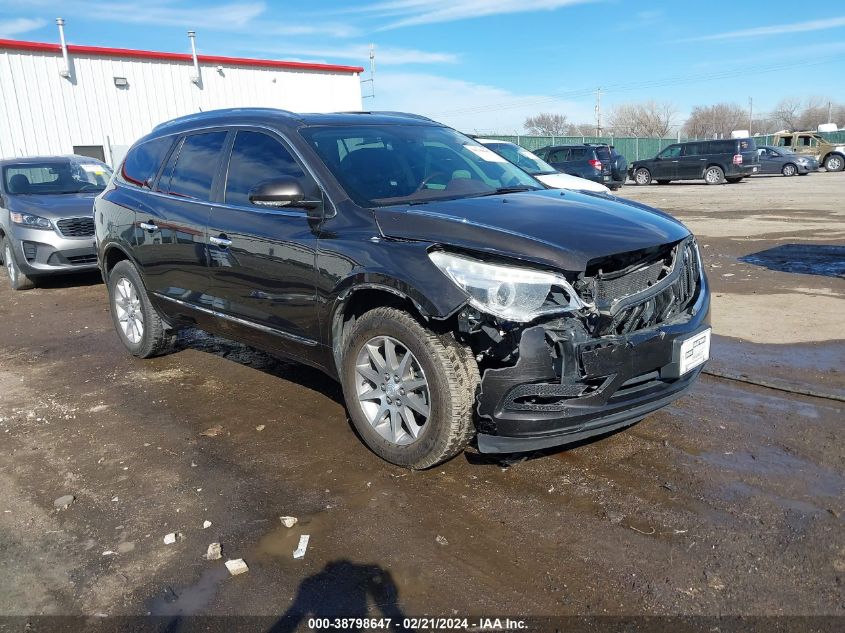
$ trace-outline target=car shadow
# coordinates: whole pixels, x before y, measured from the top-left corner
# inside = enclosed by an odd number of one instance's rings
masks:
[[[790,243],[781,245],[738,258],[741,262],[763,267],[773,271],[831,277],[845,278],[845,246],[835,245],[807,244]]]
[[[69,274],[56,275],[41,277],[37,278],[35,284],[38,289],[57,289],[92,286],[102,284],[103,280],[99,271],[92,271]]]
[[[319,370],[297,362],[283,359],[253,347],[194,328],[187,328],[179,331],[174,351],[189,349],[210,353],[230,361],[255,369],[284,380],[295,383],[329,397],[340,405],[345,406],[342,390],[339,383]]]

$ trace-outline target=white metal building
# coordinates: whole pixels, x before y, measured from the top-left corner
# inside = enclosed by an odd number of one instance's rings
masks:
[[[32,42],[0,39],[0,157],[78,153],[98,158],[113,165],[119,162],[129,146],[159,123],[185,114],[227,107],[259,106],[306,112],[361,110],[360,67],[270,60],[249,59],[82,46]]]

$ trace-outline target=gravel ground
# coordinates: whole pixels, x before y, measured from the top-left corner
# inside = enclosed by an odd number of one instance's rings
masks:
[[[690,395],[623,432],[575,447],[507,458],[489,458],[471,451],[434,470],[413,474],[378,461],[356,438],[346,418],[337,385],[313,370],[281,362],[246,347],[197,332],[183,333],[177,353],[145,362],[125,354],[111,326],[104,287],[95,277],[74,277],[19,294],[0,288],[0,614],[247,614],[256,615],[345,614],[642,614],[845,615],[845,450],[842,443],[843,403],[704,376]],[[817,173],[804,178],[761,178],[720,188],[694,184],[625,188],[620,194],[664,208],[684,220],[698,234],[715,291],[713,368],[790,388],[844,395],[843,256],[845,174]],[[250,571],[231,578],[222,563],[243,557]],[[203,559],[210,542],[222,543],[223,560]],[[303,533],[311,536],[304,559],[291,557]],[[75,498],[65,510],[53,505],[64,494]],[[299,517],[292,529],[280,524],[282,514]],[[162,539],[174,531],[183,538],[167,546]]]

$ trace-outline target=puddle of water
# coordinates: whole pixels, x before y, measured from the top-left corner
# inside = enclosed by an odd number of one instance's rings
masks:
[[[701,453],[698,458],[709,464],[722,470],[748,474],[766,479],[777,478],[787,479],[790,484],[805,488],[807,494],[832,497],[839,499],[845,496],[845,476],[831,471],[774,447],[760,447],[752,452],[740,451],[728,453],[722,452]]]
[[[215,566],[203,572],[198,582],[191,586],[177,590],[167,587],[149,603],[148,608],[151,616],[179,616],[196,614],[202,612],[217,592],[221,582],[229,576],[227,568],[219,561],[215,561]]]
[[[784,244],[773,248],[739,258],[739,261],[767,268],[774,271],[783,272],[845,278],[845,246],[808,244]]]

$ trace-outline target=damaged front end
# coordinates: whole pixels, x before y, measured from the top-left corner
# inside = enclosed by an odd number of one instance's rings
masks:
[[[556,298],[554,289],[546,301],[560,304],[557,310],[523,324],[467,306],[458,315],[458,331],[476,355],[483,376],[477,402],[479,421],[478,447],[483,452],[505,452],[531,450],[568,443],[629,425],[680,396],[700,373],[701,366],[682,372],[681,344],[709,328],[709,293],[695,240],[692,235],[676,243],[592,260],[567,291]]]

